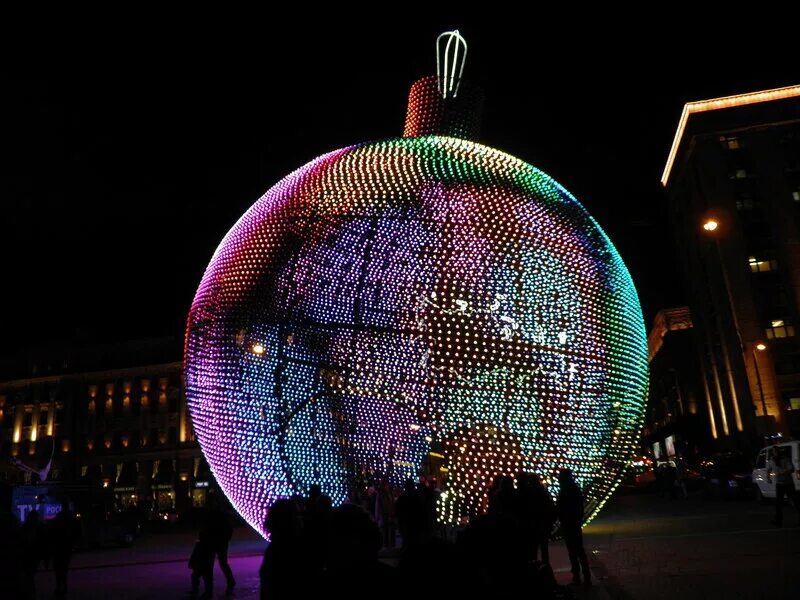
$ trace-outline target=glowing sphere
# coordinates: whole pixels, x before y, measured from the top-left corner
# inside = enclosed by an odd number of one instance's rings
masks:
[[[428,136],[357,145],[322,156],[283,179],[254,204],[223,239],[206,270],[190,311],[186,345],[186,381],[190,410],[201,447],[222,489],[249,523],[262,533],[266,509],[276,498],[305,493],[316,482],[339,504],[357,487],[384,480],[399,486],[406,477],[416,477],[431,451],[440,456],[445,488],[438,506],[440,520],[455,523],[484,509],[486,488],[495,475],[525,470],[540,473],[554,487],[557,470],[569,466],[588,495],[587,518],[594,514],[618,484],[639,434],[647,384],[646,334],[636,292],[624,264],[601,228],[566,190],[541,171],[500,151],[456,138]]]

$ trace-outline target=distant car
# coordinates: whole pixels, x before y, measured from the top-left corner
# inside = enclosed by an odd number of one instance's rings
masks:
[[[633,486],[636,488],[648,488],[654,485],[656,481],[654,469],[650,468],[650,469],[642,471],[638,473],[634,474],[633,481]]]
[[[164,522],[172,524],[177,522],[179,518],[177,511],[173,510],[165,510],[167,511],[162,511],[158,513],[158,519]]]
[[[766,499],[774,499],[776,495],[774,478],[769,474],[769,461],[775,448],[788,449],[795,470],[792,477],[796,491],[800,491],[800,441],[789,441],[768,446],[762,449],[757,456],[755,466],[752,471],[752,480],[755,488],[754,492],[757,499],[762,502]]]
[[[655,482],[655,474],[653,468],[653,464],[650,458],[642,456],[636,456],[631,463],[622,486],[631,491],[642,490],[652,487]]]
[[[717,453],[708,460],[701,462],[700,471],[706,482],[705,492],[708,497],[723,498],[738,498],[747,497],[752,494],[752,470],[751,463],[743,454],[735,452]]]

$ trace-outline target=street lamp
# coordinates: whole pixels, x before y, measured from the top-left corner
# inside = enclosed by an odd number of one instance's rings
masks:
[[[763,415],[766,422],[767,414],[767,410],[758,363],[757,353],[763,352],[768,348],[763,342],[755,343],[751,351],[753,359],[757,383],[762,407]]]
[[[745,350],[744,344],[742,343],[737,314],[735,310],[727,268],[721,250],[719,236],[721,232],[720,220],[712,216],[707,216],[702,223],[702,228],[707,236],[713,239],[722,276],[730,317],[743,358]],[[731,397],[737,431],[743,431],[743,426],[733,374],[732,366],[723,325],[719,310],[715,310],[720,340],[720,345],[725,366]],[[720,408],[723,418],[723,427],[727,435],[727,427],[722,399],[720,397]]]

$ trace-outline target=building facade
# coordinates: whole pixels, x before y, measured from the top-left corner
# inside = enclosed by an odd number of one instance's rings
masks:
[[[657,461],[672,460],[679,454],[693,464],[714,451],[714,444],[710,443],[711,421],[714,417],[714,411],[703,389],[702,373],[697,367],[699,360],[698,346],[689,308],[685,306],[661,310],[657,313],[648,337],[648,352],[650,364],[650,379],[648,403],[643,434],[643,455],[652,454]]]
[[[38,357],[21,368],[6,370],[18,373],[28,370],[27,376],[10,378],[0,382],[0,467],[6,480],[15,483],[31,483],[41,479],[99,487],[113,493],[117,508],[137,507],[152,516],[204,504],[206,491],[214,483],[194,436],[184,394],[182,361],[154,362],[148,359],[171,355],[180,359],[180,344],[170,339],[75,352],[65,352],[63,356]],[[127,362],[135,366],[122,366]]]
[[[710,435],[723,447],[751,447],[761,445],[767,436],[800,434],[797,418],[800,414],[800,219],[800,86],[796,86],[686,104],[662,178],[698,342],[703,402],[709,409]]]

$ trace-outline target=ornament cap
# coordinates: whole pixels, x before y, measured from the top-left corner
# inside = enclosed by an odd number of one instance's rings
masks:
[[[456,31],[445,32],[438,36],[436,43],[436,52],[437,74],[421,78],[412,85],[409,95],[408,106],[403,137],[416,137],[430,135],[442,135],[472,140],[477,140],[479,132],[484,99],[482,90],[464,80],[463,75],[467,46],[465,39]]]

